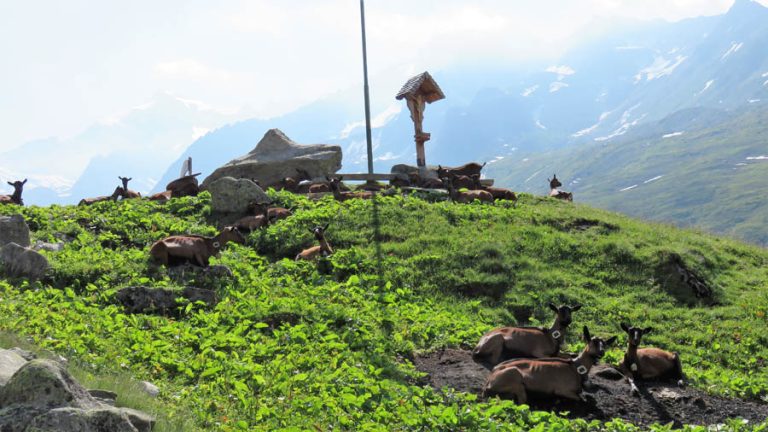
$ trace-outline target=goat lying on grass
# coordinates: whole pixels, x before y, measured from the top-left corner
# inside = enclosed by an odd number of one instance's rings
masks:
[[[605,353],[605,349],[616,340],[615,336],[606,340],[590,336],[588,328],[584,325],[583,336],[587,344],[581,354],[573,359],[548,358],[538,359],[515,359],[497,365],[489,376],[483,391],[485,397],[496,395],[508,395],[513,397],[518,404],[527,403],[527,392],[534,392],[538,394],[552,395],[583,402],[582,390],[585,382],[588,378],[589,371]]]
[[[260,204],[262,205],[249,206],[249,210],[254,214],[241,218],[233,224],[238,230],[249,233],[257,229],[268,226],[270,221],[268,214],[268,209],[266,204]]]
[[[23,187],[27,180],[26,178],[22,181],[7,182],[10,186],[14,187],[14,191],[12,195],[0,195],[0,204],[12,204],[19,205],[23,206],[23,201],[22,197]]]
[[[573,201],[573,194],[568,192],[561,191],[556,188],[562,186],[562,184],[557,178],[555,174],[553,174],[553,178],[548,180],[550,183],[550,191],[549,196],[567,201]]]
[[[90,198],[85,198],[81,200],[77,205],[82,206],[91,205],[99,202],[110,201],[108,200],[116,201],[119,197],[123,195],[124,191],[122,187],[118,186],[115,190],[112,195],[108,196],[102,196]]]
[[[328,229],[329,223],[324,226],[318,226],[308,229],[312,232],[319,243],[319,245],[308,248],[296,255],[295,259],[296,261],[303,260],[307,260],[309,261],[314,260],[320,257],[326,257],[333,254],[333,250],[325,238],[325,231]]]
[[[128,183],[132,178],[118,176],[122,183],[124,191],[122,195],[122,199],[132,199],[141,198],[141,194],[137,192],[133,191],[128,188]]]
[[[167,266],[171,264],[173,259],[187,261],[203,267],[208,267],[210,257],[218,255],[221,249],[230,241],[241,244],[245,244],[245,237],[234,227],[225,227],[219,234],[214,237],[208,237],[193,235],[179,235],[167,237],[154,243],[150,249],[150,255],[153,260],[158,263]]]
[[[582,305],[576,305],[572,307],[564,305],[557,307],[550,303],[549,308],[555,312],[554,322],[550,328],[532,327],[503,327],[492,330],[484,335],[480,340],[472,353],[473,359],[478,363],[494,366],[501,362],[503,356],[512,357],[557,357],[564,341],[567,328],[572,323],[572,313],[580,309]]]
[[[448,189],[449,195],[452,201],[462,203],[470,203],[477,199],[482,202],[488,202],[493,203],[494,199],[490,193],[483,190],[471,190],[464,192],[458,191],[454,185],[452,180],[446,177],[442,179],[443,183]]]
[[[368,191],[352,192],[341,192],[341,181],[344,177],[340,176],[338,177],[328,178],[330,188],[334,196],[337,201],[344,201],[357,198],[362,199],[370,199],[373,197],[373,193]]]
[[[622,361],[619,366],[619,371],[623,374],[630,385],[630,392],[634,395],[639,395],[639,391],[635,384],[636,379],[646,380],[653,379],[675,379],[680,387],[684,385],[684,377],[680,358],[678,354],[655,348],[648,348],[638,349],[642,336],[652,331],[650,327],[643,329],[631,326],[621,322],[621,327],[628,335],[628,348]]]

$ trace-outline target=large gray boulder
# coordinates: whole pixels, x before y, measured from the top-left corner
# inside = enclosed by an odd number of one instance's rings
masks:
[[[251,180],[243,178],[236,178],[227,176],[218,179],[210,183],[208,190],[211,195],[211,207],[213,212],[220,213],[231,213],[241,215],[246,213],[250,204],[254,202],[260,204],[270,203],[271,199],[266,195],[262,189]]]
[[[71,376],[62,365],[54,361],[36,359],[25,364],[13,375],[6,385],[0,388],[0,431],[37,432],[106,432],[110,431],[122,432],[151,431],[155,421],[152,417],[138,411],[126,408],[115,408],[96,399]]]
[[[0,263],[5,274],[10,277],[19,278],[25,278],[31,280],[36,280],[42,278],[45,274],[49,267],[48,260],[42,255],[31,249],[23,247],[15,243],[8,243],[0,249]]]
[[[140,286],[122,288],[116,294],[116,298],[125,308],[127,313],[143,313],[152,314],[171,315],[177,312],[179,308],[189,303],[200,301],[211,307],[215,305],[218,301],[215,291],[191,287],[187,287],[180,291],[160,288],[152,288]]]
[[[341,146],[324,144],[302,145],[298,144],[291,140],[281,131],[277,129],[271,129],[264,136],[254,149],[247,154],[233,160],[216,170],[202,182],[205,189],[214,181],[225,176],[258,180],[260,184],[266,187],[286,177],[299,177],[299,170],[307,172],[310,178],[321,178],[335,174],[341,167],[342,155]]]
[[[15,214],[10,216],[0,216],[0,247],[1,247],[9,243],[14,243],[26,247],[30,246],[30,233],[29,228],[21,214]]]
[[[4,349],[0,349],[0,386],[5,386],[10,379],[23,365],[27,363],[27,359],[23,357],[16,351]]]

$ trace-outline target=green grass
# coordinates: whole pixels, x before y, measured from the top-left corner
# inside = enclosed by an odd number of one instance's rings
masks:
[[[576,201],[650,220],[661,221],[723,234],[759,245],[768,246],[768,202],[764,197],[765,180],[768,176],[768,160],[746,160],[746,157],[766,156],[766,136],[768,132],[768,110],[757,109],[723,115],[721,120],[694,126],[670,127],[669,122],[640,126],[623,137],[544,154],[522,155],[493,164],[486,169],[498,184],[517,190],[545,194],[548,190],[547,177],[556,172],[565,185],[562,190],[573,191]],[[662,138],[665,133],[684,131],[684,135]],[[620,191],[636,184],[634,189]],[[663,178],[644,183],[658,176]],[[578,184],[566,184],[577,179]]]
[[[148,266],[149,244],[165,235],[189,232],[209,234],[217,230],[210,222],[208,196],[174,200],[164,207],[148,202],[103,203],[92,207],[0,208],[2,215],[21,210],[38,240],[70,239],[62,252],[45,252],[53,265],[49,278],[32,284],[0,279],[0,329],[33,339],[35,344],[75,360],[90,375],[152,381],[162,388],[159,415],[171,425],[193,421],[195,430],[589,430],[599,424],[568,419],[495,400],[479,403],[473,395],[453,392],[442,393],[416,385],[419,374],[408,360],[414,353],[448,347],[470,347],[492,326],[551,321],[547,303],[583,303],[574,325],[587,324],[594,335],[621,335],[619,321],[656,328],[645,343],[680,352],[692,385],[713,393],[766,400],[768,392],[766,316],[768,309],[768,251],[708,234],[641,222],[614,213],[523,194],[517,209],[506,203],[461,205],[398,197],[340,203],[328,198],[315,202],[287,193],[272,193],[278,202],[296,209],[295,216],[250,235],[247,246],[230,245],[215,262],[231,268],[232,279],[193,281],[171,277]],[[217,289],[223,300],[210,311],[197,304],[184,306],[179,318],[124,314],[111,298],[119,288],[134,285],[178,287],[190,284]],[[702,302],[680,287],[665,264],[674,253],[715,289],[714,302]],[[303,248],[315,244],[308,227],[329,222],[328,238],[336,251],[323,275],[313,264],[291,260]],[[606,430],[636,430],[633,426],[617,420],[603,425]],[[608,352],[607,361],[618,361],[624,346]],[[568,336],[571,351],[581,347],[576,332]]]

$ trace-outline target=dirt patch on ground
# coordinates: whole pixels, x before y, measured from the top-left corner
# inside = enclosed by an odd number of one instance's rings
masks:
[[[590,374],[594,388],[585,391],[587,403],[530,397],[531,408],[568,413],[566,417],[593,420],[609,420],[613,418],[620,418],[637,425],[646,426],[656,423],[666,424],[672,421],[677,428],[686,424],[703,425],[719,424],[730,418],[743,418],[754,424],[765,420],[768,416],[768,404],[736,399],[730,399],[712,396],[693,388],[678,388],[675,384],[656,382],[638,383],[641,396],[630,396],[628,386],[612,368],[603,365],[593,368]],[[447,349],[426,355],[414,357],[414,363],[417,369],[428,374],[423,383],[438,389],[449,387],[457,390],[480,395],[489,370],[473,362],[470,351]]]

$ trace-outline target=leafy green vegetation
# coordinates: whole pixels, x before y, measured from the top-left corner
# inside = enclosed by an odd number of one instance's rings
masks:
[[[645,343],[680,352],[692,385],[714,393],[766,400],[768,393],[766,314],[768,310],[768,251],[719,237],[636,221],[613,213],[523,194],[516,209],[507,203],[458,205],[399,196],[339,203],[328,197],[314,203],[298,195],[270,192],[278,203],[295,208],[295,215],[250,235],[246,245],[230,244],[213,263],[229,266],[233,277],[195,279],[194,274],[169,274],[147,262],[150,243],[167,235],[183,233],[212,234],[218,231],[209,218],[209,196],[175,199],[164,206],[145,201],[102,203],[89,207],[0,207],[0,214],[23,213],[37,241],[66,241],[62,252],[43,252],[53,264],[49,278],[33,283],[0,279],[0,329],[33,339],[36,345],[68,357],[94,376],[131,376],[156,383],[161,389],[163,429],[189,421],[199,430],[587,430],[599,427],[617,432],[638,428],[618,420],[603,424],[565,418],[498,400],[479,402],[475,395],[438,391],[418,385],[419,375],[410,361],[414,353],[448,347],[471,347],[488,328],[520,322],[549,322],[547,303],[581,303],[585,307],[574,315],[575,325],[588,324],[593,334],[618,335],[623,345],[608,352],[607,361],[618,362],[626,339],[617,326],[621,320],[656,328]],[[116,290],[128,286],[180,287],[190,285],[217,290],[221,300],[217,306],[181,305],[178,317],[126,315],[114,299]],[[331,222],[326,236],[336,252],[321,273],[313,263],[292,261],[298,251],[315,243],[308,227]],[[715,299],[704,302],[682,289],[666,263],[674,253],[714,289]],[[581,348],[577,331],[568,336],[571,351]]]

